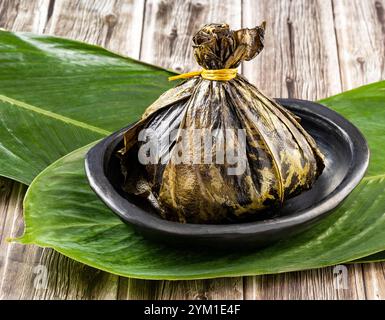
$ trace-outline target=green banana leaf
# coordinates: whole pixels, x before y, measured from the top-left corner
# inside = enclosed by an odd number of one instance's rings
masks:
[[[168,82],[167,77],[173,73],[157,67],[119,56],[99,47],[61,38],[23,33],[14,33],[0,30],[0,174],[26,184],[30,183],[34,177],[54,161],[70,152],[102,137],[139,118],[145,108],[163,92],[173,85]]]
[[[125,224],[110,211],[98,198],[89,187],[84,172],[84,156],[89,146],[80,149],[62,158],[43,171],[32,183],[24,201],[26,230],[21,242],[25,244],[30,243],[52,248],[71,258],[94,267],[116,274],[131,277],[149,279],[191,279],[275,273],[322,267],[351,261],[385,249],[385,234],[384,195],[385,177],[365,178],[341,207],[310,230],[295,237],[278,243],[265,249],[252,251],[223,253],[208,250],[192,251],[188,249],[175,249],[145,240],[134,231],[132,227]]]
[[[310,230],[266,248],[258,250],[225,253],[211,250],[194,251],[189,249],[175,249],[146,240],[134,232],[133,228],[120,221],[98,198],[89,187],[84,172],[84,155],[91,146],[84,147],[60,159],[42,172],[33,182],[28,191],[24,202],[26,227],[25,234],[19,241],[26,244],[31,243],[52,248],[74,259],[94,267],[113,273],[125,276],[148,279],[191,279],[276,273],[323,267],[348,262],[381,252],[385,249],[385,164],[382,160],[383,152],[381,145],[383,141],[382,135],[385,131],[385,81],[366,86],[322,101],[340,112],[360,127],[369,141],[372,157],[368,174],[360,184],[340,207]]]

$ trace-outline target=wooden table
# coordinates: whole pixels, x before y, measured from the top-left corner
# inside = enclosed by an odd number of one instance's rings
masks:
[[[242,72],[254,83],[268,95],[276,97],[291,97],[316,100],[368,83],[385,78],[385,0],[190,0],[186,1],[128,0],[86,0],[80,1],[58,0],[0,0],[0,27],[9,30],[49,34],[80,40],[100,45],[113,51],[155,64],[181,71],[193,70],[197,67],[192,56],[191,37],[202,24],[212,22],[227,22],[234,28],[255,26],[265,19],[267,22],[266,49],[253,61],[242,64]],[[22,202],[26,189],[24,185],[2,178],[0,182],[0,298],[5,299],[385,299],[385,263],[347,265],[348,284],[345,288],[338,287],[335,278],[335,269],[330,268],[265,276],[226,278],[194,281],[148,281],[123,278],[94,269],[69,259],[49,249],[7,243],[6,238],[20,235],[23,229],[22,214]],[[46,285],[39,285],[39,277],[45,274],[49,277]]]

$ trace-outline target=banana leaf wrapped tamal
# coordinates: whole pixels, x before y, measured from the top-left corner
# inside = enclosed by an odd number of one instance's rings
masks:
[[[186,223],[220,223],[258,216],[259,213],[279,207],[285,200],[310,188],[324,168],[324,158],[313,139],[301,126],[300,119],[272,99],[267,97],[235,70],[242,61],[252,60],[263,48],[265,23],[254,28],[232,31],[227,24],[212,24],[204,26],[193,38],[194,56],[203,70],[175,77],[187,79],[182,83],[164,93],[146,110],[141,119],[124,134],[124,149],[119,151],[124,178],[123,191],[146,199],[164,219]],[[236,167],[231,153],[243,161],[242,170],[228,170]],[[219,155],[221,145],[226,145],[230,151]],[[181,149],[187,156],[187,161],[179,161]],[[245,135],[228,134],[231,129]],[[197,156],[192,150],[202,151],[203,156]],[[211,139],[208,145],[201,142]],[[188,148],[180,149],[181,144]]]

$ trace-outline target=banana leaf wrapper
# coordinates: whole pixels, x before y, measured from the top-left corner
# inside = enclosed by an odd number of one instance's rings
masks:
[[[128,193],[146,199],[164,219],[185,223],[221,223],[253,218],[257,219],[261,212],[274,211],[281,206],[284,201],[310,188],[324,169],[324,158],[313,139],[300,124],[300,119],[272,99],[267,97],[240,75],[228,81],[219,81],[207,80],[199,76],[187,80],[164,93],[146,110],[141,119],[124,134],[124,147],[120,152],[122,172],[124,176],[123,190]],[[256,28],[231,31],[227,24],[212,24],[204,26],[193,38],[194,54],[198,63],[205,69],[214,69],[235,68],[243,61],[247,61],[253,58],[262,50],[265,27],[264,23]],[[245,133],[245,146],[240,146],[241,141],[234,136],[231,142],[235,149],[241,147],[245,149],[244,159],[245,165],[243,174],[229,175],[228,169],[235,166],[225,158],[223,163],[175,163],[170,160],[178,151],[179,134],[170,137],[170,131],[182,132],[184,128],[184,138],[192,142],[196,129],[206,132],[215,132],[212,146],[209,152],[215,160],[217,143],[224,143],[227,137],[225,133],[227,129],[242,129]],[[137,140],[142,129],[150,129],[156,134],[159,157],[169,155],[169,160],[152,164],[142,165],[138,159],[138,151],[144,143]]]

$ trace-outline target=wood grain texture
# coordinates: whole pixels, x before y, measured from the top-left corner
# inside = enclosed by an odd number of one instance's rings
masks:
[[[99,45],[116,52],[139,59],[140,42],[142,31],[142,24],[145,0],[107,0],[103,1],[93,0],[74,1],[50,0],[55,4],[51,6],[51,11],[47,20],[47,24],[44,29],[44,33],[51,34],[77,40]]]
[[[143,299],[166,300],[172,300],[176,299],[185,300],[189,299],[194,300],[207,300],[230,299],[239,300],[243,299],[243,280],[240,276],[235,278],[223,278],[212,280],[177,281],[151,281],[132,279],[128,279],[128,289],[126,299]]]
[[[244,73],[249,80],[254,83],[267,94],[274,97],[288,97],[315,100],[341,92],[341,86],[336,41],[333,24],[333,14],[331,2],[323,0],[313,1],[304,0],[290,1],[259,1],[245,0],[244,5],[249,10],[243,10],[243,21],[245,26],[251,27],[263,20],[267,21],[264,50],[253,61],[244,63]]]
[[[182,72],[200,69],[193,56],[192,43],[192,35],[204,24],[213,22],[220,23],[227,23],[234,28],[240,28],[242,23],[241,8],[241,0],[202,1],[190,0],[184,1],[172,0],[168,1],[162,0],[146,0],[145,15],[143,26],[143,32],[140,59],[150,63],[156,64]]]
[[[327,300],[333,299],[346,300],[350,300],[355,299],[359,300],[366,299],[364,282],[360,265],[348,265],[343,267],[347,267],[347,281],[345,285],[342,282],[343,279],[338,279],[338,272],[332,267],[320,269],[282,274],[253,277],[247,277],[245,280],[245,289],[244,291],[245,299],[288,300],[292,299],[299,300],[312,300],[316,299]]]
[[[192,56],[191,36],[203,23],[218,22],[227,22],[234,28],[254,26],[267,19],[266,48],[254,61],[242,64],[243,74],[270,96],[293,97],[316,100],[365,83],[383,79],[385,75],[385,0],[263,0],[259,1],[247,0],[190,0],[186,1],[168,0],[81,0],[76,1],[60,0],[0,0],[0,27],[10,30],[51,34],[76,39],[103,46],[119,53],[183,72],[198,68]],[[339,269],[329,268],[273,275],[190,281],[151,281],[122,278],[86,266],[69,259],[51,250],[5,242],[6,238],[20,235],[23,229],[22,214],[22,200],[27,187],[0,177],[0,299],[385,299],[385,264],[349,265],[339,267],[347,272],[347,281],[341,287]],[[48,279],[46,283],[38,282],[45,271]]]
[[[333,0],[333,6],[336,36],[337,40],[342,84],[342,90],[348,90],[358,86],[372,82],[378,81],[385,78],[385,0]]]
[[[0,28],[17,31],[27,31],[37,33],[42,33],[47,22],[50,0],[34,0],[30,1],[20,0],[2,0],[0,3]]]
[[[365,290],[367,299],[376,300],[385,300],[385,263],[370,263],[363,268],[365,283]]]

